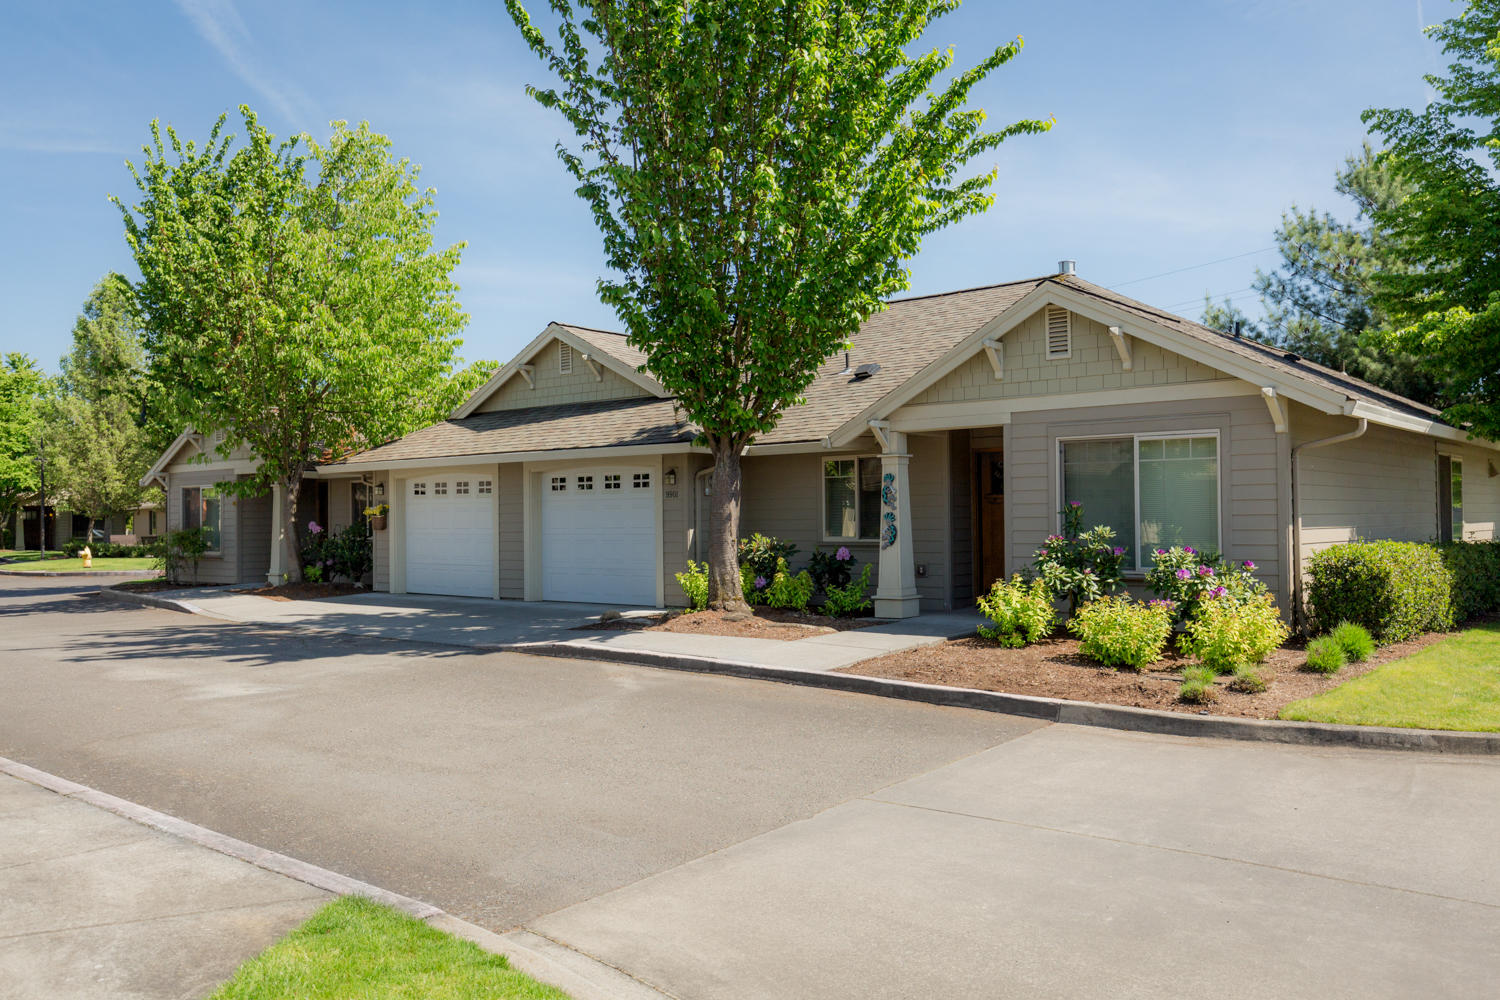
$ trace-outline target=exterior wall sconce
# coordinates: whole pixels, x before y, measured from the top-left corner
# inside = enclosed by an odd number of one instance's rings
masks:
[[[667,470],[664,476],[664,483],[668,486],[675,486],[677,478],[675,467],[671,469]]]

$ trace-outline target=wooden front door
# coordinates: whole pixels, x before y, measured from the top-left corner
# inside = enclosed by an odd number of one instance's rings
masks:
[[[978,530],[976,564],[978,571],[977,594],[988,593],[991,584],[1005,575],[1004,520],[1005,499],[1004,492],[1004,452],[996,450],[976,452],[976,488]]]

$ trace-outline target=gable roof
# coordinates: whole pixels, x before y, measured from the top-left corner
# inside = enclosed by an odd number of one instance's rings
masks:
[[[205,451],[202,435],[188,428],[183,432],[168,446],[146,474],[139,481],[140,486],[149,486],[155,481],[161,481],[165,486],[165,471],[175,460],[179,452],[190,443],[200,454]]]

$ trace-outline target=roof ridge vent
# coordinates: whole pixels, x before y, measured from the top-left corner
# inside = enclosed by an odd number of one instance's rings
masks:
[[[1076,275],[1077,271],[1077,261],[1073,259],[1065,259],[1058,261],[1057,274],[1068,275]]]

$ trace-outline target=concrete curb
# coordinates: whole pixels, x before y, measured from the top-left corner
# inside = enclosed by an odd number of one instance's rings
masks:
[[[122,603],[153,607],[222,620],[191,603],[158,596],[154,594],[125,591],[106,586],[100,588],[97,595],[104,599]]]
[[[16,577],[34,577],[45,578],[68,577],[109,577],[113,578],[124,577],[140,578],[152,571],[106,570],[47,571],[29,571],[0,569],[0,575]]]
[[[750,663],[619,648],[574,645],[567,642],[540,642],[487,647],[505,651],[616,662],[764,680],[1022,716],[1056,723],[1091,726],[1166,735],[1305,745],[1339,746],[1471,755],[1500,755],[1500,733],[1487,733],[1344,725],[1200,715],[943,686],[853,674],[759,666]]]
[[[613,967],[529,931],[519,930],[500,935],[454,916],[433,905],[262,848],[0,756],[0,772],[69,798],[75,799],[178,838],[338,895],[357,895],[386,904],[489,951],[506,957],[514,968],[565,991],[576,1000],[675,1000],[668,994],[662,993]]]

